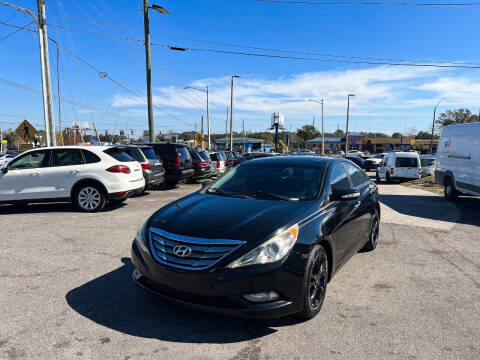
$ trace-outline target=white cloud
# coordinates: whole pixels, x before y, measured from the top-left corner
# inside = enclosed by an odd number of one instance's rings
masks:
[[[472,71],[468,73],[472,77],[466,77],[464,72],[449,69],[394,67],[379,66],[365,69],[324,71],[304,73],[272,79],[259,76],[248,76],[235,80],[234,95],[235,114],[256,119],[268,119],[271,113],[279,111],[285,114],[286,119],[310,119],[313,114],[319,114],[320,105],[306,101],[310,98],[325,100],[325,115],[331,118],[340,118],[345,116],[347,94],[352,93],[357,95],[352,101],[352,117],[397,117],[403,119],[408,112],[410,119],[422,118],[428,114],[441,96],[446,98],[442,104],[453,107],[464,106],[477,106],[480,95],[480,75]],[[161,107],[174,108],[187,118],[205,109],[204,94],[190,90],[186,91],[181,87],[170,86],[154,88],[154,103]],[[212,112],[223,112],[230,104],[230,77],[193,80],[190,85],[196,87],[210,86],[210,103]],[[146,105],[146,99],[133,96],[116,94],[112,100],[113,107],[134,108]],[[419,123],[418,128],[424,126]]]

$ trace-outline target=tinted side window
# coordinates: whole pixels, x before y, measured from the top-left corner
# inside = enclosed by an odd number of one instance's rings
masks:
[[[144,162],[145,160],[145,158],[143,154],[140,150],[139,148],[134,147],[130,147],[125,149],[127,154],[139,162]]]
[[[332,173],[331,177],[330,186],[331,186],[331,190],[346,190],[351,189],[351,187],[347,174],[345,170],[341,164],[337,164]]]
[[[90,151],[86,150],[82,150],[83,154],[87,164],[96,163],[100,162],[101,160],[97,155]]]
[[[142,151],[147,159],[152,160],[157,160],[157,158],[153,149],[151,148],[142,148]]]
[[[362,175],[362,171],[361,171],[357,168],[351,164],[345,163],[345,167],[349,175],[352,182],[354,188],[355,188],[365,183],[366,181],[365,177]]]
[[[112,157],[117,160],[121,162],[129,162],[136,161],[122,150],[123,149],[117,148],[111,148],[104,151],[104,152]]]
[[[49,156],[46,155],[50,153],[49,152],[42,150],[30,152],[21,157],[17,159],[12,161],[9,166],[9,169],[14,170],[26,169],[39,168],[48,166],[49,160]]]
[[[210,158],[209,154],[205,151],[203,151],[199,152],[199,153],[202,159],[206,161],[210,160]]]
[[[80,149],[54,149],[52,159],[52,166],[66,166],[79,165],[83,164],[83,158]]]

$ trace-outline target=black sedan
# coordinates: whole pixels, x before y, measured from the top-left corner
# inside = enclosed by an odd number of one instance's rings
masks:
[[[245,317],[268,318],[297,313],[306,318],[313,318],[320,310],[325,298],[327,284],[342,265],[359,250],[373,250],[377,245],[379,231],[380,211],[377,187],[360,168],[345,159],[317,157],[272,157],[244,162],[225,175],[194,193],[164,206],[140,225],[132,247],[132,261],[135,266],[133,278],[143,288],[167,299],[197,309]]]

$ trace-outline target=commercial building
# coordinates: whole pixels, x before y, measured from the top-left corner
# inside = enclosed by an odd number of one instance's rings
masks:
[[[267,144],[264,139],[249,138],[233,138],[233,150],[243,152],[270,152],[272,148],[272,144]],[[223,138],[215,140],[215,148],[218,150],[225,150],[229,148],[230,144],[230,138]]]

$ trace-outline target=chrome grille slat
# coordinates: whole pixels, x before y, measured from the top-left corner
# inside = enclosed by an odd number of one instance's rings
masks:
[[[150,228],[149,233],[150,245],[154,259],[160,263],[174,267],[193,270],[201,270],[209,268],[228,255],[240,246],[245,243],[244,241],[223,239],[212,239],[196,238],[173,234],[157,228]],[[175,246],[188,246],[192,251],[187,257],[180,257],[174,253]]]

